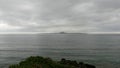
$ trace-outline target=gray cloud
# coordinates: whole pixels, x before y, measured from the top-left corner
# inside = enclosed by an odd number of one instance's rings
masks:
[[[62,31],[71,32],[119,32],[120,30],[119,25],[120,25],[119,21],[120,23],[119,17],[120,19],[120,1],[118,0],[79,0],[0,0],[0,32],[58,32]]]

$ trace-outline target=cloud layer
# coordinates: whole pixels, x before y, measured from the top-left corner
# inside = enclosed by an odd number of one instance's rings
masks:
[[[88,32],[86,33],[93,32],[120,32],[120,10],[120,1],[118,0],[0,0],[0,32],[58,32],[62,31],[71,32]]]

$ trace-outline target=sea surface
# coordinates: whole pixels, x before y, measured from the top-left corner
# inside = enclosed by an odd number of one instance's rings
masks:
[[[100,35],[84,34],[4,34],[0,34],[0,68],[8,68],[9,65],[18,63],[19,62],[30,56],[39,56],[50,57],[54,60],[59,60],[62,58],[66,58],[72,60],[82,61],[86,63],[92,64],[97,66],[97,68],[119,68],[120,66],[120,35],[109,35],[105,34]]]

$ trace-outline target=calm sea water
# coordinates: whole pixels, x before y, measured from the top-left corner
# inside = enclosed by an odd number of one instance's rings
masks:
[[[12,35],[0,35],[0,68],[7,68],[10,64],[14,64],[19,62],[25,58],[31,56],[41,56],[50,57],[54,59],[55,60],[60,60],[61,58],[65,58],[74,60],[81,61],[92,64],[97,66],[97,68],[119,68],[120,66],[120,35],[99,35],[75,34],[37,34],[35,35],[31,34],[27,34],[23,35],[22,33],[21,35],[15,34],[17,35],[13,34],[14,35],[10,34]]]

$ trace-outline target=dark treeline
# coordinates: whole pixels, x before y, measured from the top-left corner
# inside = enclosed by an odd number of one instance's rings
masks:
[[[78,64],[78,62],[74,60],[75,61],[69,60],[65,60],[67,59],[62,58],[60,62],[60,64],[69,65],[70,66],[74,66],[76,68],[96,68],[94,65],[86,64],[82,62],[79,62]]]
[[[64,59],[64,58],[59,61],[54,61],[50,58],[46,58],[39,56],[32,56],[28,58],[23,61],[22,61],[18,64],[10,65],[9,68],[96,68],[94,65],[86,64],[82,62],[80,62],[69,60]]]

